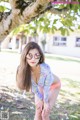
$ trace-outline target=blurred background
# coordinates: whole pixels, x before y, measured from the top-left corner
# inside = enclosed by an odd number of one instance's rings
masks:
[[[49,3],[43,13],[31,20],[31,21],[24,24],[23,23],[16,27],[10,31],[11,27],[10,25],[8,29],[7,31],[7,28],[8,24],[11,13],[12,7],[8,0],[1,0],[0,3],[0,56],[0,119],[2,120],[1,115],[3,115],[1,111],[9,113],[9,120],[33,120],[33,118],[35,111],[34,100],[34,96],[30,93],[25,92],[27,91],[21,91],[17,88],[16,83],[16,72],[18,64],[19,66],[21,53],[26,44],[32,41],[33,41],[39,44],[45,56],[45,61],[50,65],[52,72],[58,76],[60,78],[62,86],[56,103],[51,112],[50,119],[53,120],[80,120],[80,9],[79,0],[65,1],[66,0],[58,1],[53,1]],[[22,4],[25,8],[27,3],[29,5],[34,2],[36,1],[32,0],[29,2],[30,1],[25,0],[18,4],[17,9],[21,9]],[[15,17],[14,21],[15,25],[17,23]],[[3,29],[3,27],[7,32],[5,33]],[[22,12],[25,10],[24,8]],[[61,2],[63,3],[58,3]],[[47,11],[45,10],[48,9]],[[17,18],[19,17],[18,15]]]

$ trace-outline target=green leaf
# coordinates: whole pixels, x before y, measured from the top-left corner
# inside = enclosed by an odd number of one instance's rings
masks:
[[[0,6],[0,12],[4,12],[7,8],[3,6]]]
[[[80,29],[80,25],[79,24],[78,29]]]
[[[69,36],[69,30],[66,28],[61,27],[59,30],[60,30],[62,35],[65,36],[65,35]]]
[[[57,24],[56,23],[58,20],[59,19],[55,19],[53,23],[53,24]]]
[[[66,29],[66,35],[69,36],[69,31],[70,30]]]

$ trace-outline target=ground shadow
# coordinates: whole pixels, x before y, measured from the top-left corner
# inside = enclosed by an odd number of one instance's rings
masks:
[[[6,86],[1,86],[0,89],[0,111],[4,111],[2,112],[6,111],[9,112],[9,120],[24,120],[22,119],[27,120],[30,118],[34,116],[35,109],[34,102],[34,96],[28,93],[25,93],[25,95],[23,95],[23,92],[20,92],[15,89],[12,89]]]
[[[34,96],[32,94],[28,93],[22,94],[24,93],[17,90],[12,88],[12,89],[6,86],[1,86],[0,89],[0,111],[4,111],[2,112],[7,111],[9,114],[9,119],[7,120],[34,120],[35,109],[34,100]],[[80,108],[80,104],[75,102],[75,104],[72,103],[72,100],[67,98],[63,100],[61,97],[59,101],[59,97],[57,101],[51,112],[50,116],[50,120],[80,120],[80,112],[79,114]],[[65,92],[63,91],[62,90],[59,96],[60,97],[61,95],[62,97],[62,92]],[[2,120],[1,118],[0,120]]]

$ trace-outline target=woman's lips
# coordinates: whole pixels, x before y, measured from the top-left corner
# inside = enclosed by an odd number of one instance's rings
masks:
[[[33,64],[35,64],[35,62],[30,62]]]

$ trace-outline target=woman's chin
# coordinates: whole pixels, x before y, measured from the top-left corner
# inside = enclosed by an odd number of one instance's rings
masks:
[[[30,67],[36,67],[37,64],[30,64]]]

